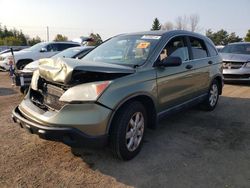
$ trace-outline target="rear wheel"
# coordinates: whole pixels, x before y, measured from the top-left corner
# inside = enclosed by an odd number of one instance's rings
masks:
[[[140,102],[134,101],[132,102],[127,104],[120,109],[117,113],[118,113],[115,117],[112,123],[111,132],[110,139],[111,137],[111,146],[114,153],[118,158],[125,160],[129,160],[135,157],[140,151],[142,147],[144,135],[144,131],[147,126],[147,122],[146,111],[144,107]]]
[[[219,96],[219,85],[217,80],[214,80],[211,85],[209,90],[208,95],[204,102],[203,102],[201,107],[205,110],[210,111],[214,110],[218,102]]]

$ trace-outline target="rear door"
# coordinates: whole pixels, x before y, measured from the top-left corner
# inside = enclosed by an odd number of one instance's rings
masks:
[[[209,53],[206,45],[204,40],[196,37],[190,36],[188,38],[189,46],[191,50],[191,54],[190,55],[191,59],[189,63],[192,67],[192,74],[193,74],[191,83],[192,83],[194,90],[194,96],[198,96],[205,93],[209,84],[209,74],[212,61],[210,61]]]
[[[188,45],[187,37],[183,36],[177,36],[168,41],[158,58],[160,60],[168,56],[179,56],[182,60],[182,65],[175,67],[156,67],[157,79],[158,93],[159,111],[163,111],[168,108],[182,103],[192,98],[194,88],[193,77],[193,71],[191,66],[190,68],[190,51]]]

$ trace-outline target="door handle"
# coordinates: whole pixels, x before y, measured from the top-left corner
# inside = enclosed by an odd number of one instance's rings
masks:
[[[193,67],[193,66],[189,64],[188,66],[187,64],[185,68],[188,69],[192,69]]]
[[[211,65],[213,64],[213,61],[209,61],[208,64]]]

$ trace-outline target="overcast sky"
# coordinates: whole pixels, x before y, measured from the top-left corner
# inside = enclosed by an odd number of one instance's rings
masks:
[[[0,0],[0,21],[1,25],[5,25],[9,28],[13,28],[22,29],[24,33],[33,36],[39,35],[44,41],[46,38],[46,26],[49,26],[50,34],[50,39],[53,39],[57,33],[65,34],[70,39],[78,38],[80,36],[87,36],[92,32],[99,33],[103,39],[122,33],[150,30],[153,20],[156,16],[163,23],[170,21],[174,23],[177,17],[186,15],[197,14],[200,18],[199,27],[202,34],[210,27],[214,32],[222,28],[230,32],[236,32],[237,35],[244,37],[248,29],[250,29],[250,0],[160,0],[125,0],[121,1],[117,0]]]

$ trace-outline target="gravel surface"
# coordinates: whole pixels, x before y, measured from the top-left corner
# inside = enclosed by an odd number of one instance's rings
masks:
[[[225,85],[224,90],[217,107],[213,112],[204,112],[195,108],[182,112],[160,122],[158,130],[147,130],[145,142],[141,153],[134,159],[128,162],[123,162],[114,158],[108,148],[96,150],[86,149],[73,149],[81,155],[75,157],[71,152],[71,148],[61,143],[43,140],[34,135],[29,134],[12,122],[10,117],[12,109],[19,104],[23,96],[19,92],[18,88],[12,87],[7,72],[0,72],[0,116],[1,120],[0,129],[0,187],[123,187],[140,187],[201,188],[206,187],[233,188],[250,187],[250,85]]]

